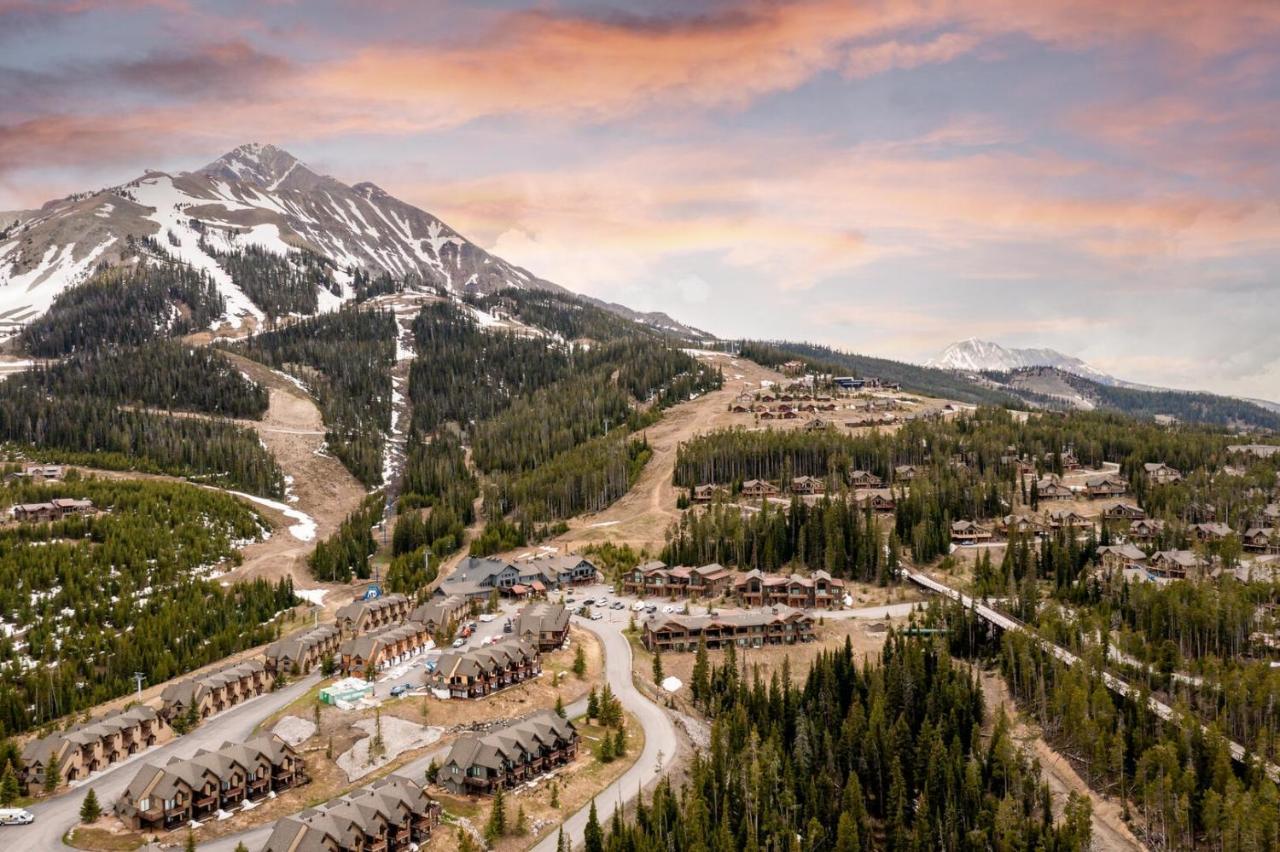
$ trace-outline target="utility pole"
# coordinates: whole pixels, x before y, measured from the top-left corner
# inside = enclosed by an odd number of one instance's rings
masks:
[[[133,675],[136,682],[136,688],[138,700],[141,701],[142,697],[142,684],[145,677],[145,673],[136,670]]]

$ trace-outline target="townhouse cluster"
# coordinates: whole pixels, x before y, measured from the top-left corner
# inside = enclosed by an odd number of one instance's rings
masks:
[[[276,821],[262,852],[399,852],[418,848],[430,840],[441,820],[441,805],[429,796],[421,785],[402,775],[391,775],[323,805]]]
[[[599,569],[589,560],[574,556],[546,556],[516,561],[497,558],[467,556],[438,587],[434,595],[439,598],[458,597],[470,601],[486,601],[494,594],[517,599],[544,596],[552,590],[596,582],[599,577]]]
[[[541,655],[536,645],[519,638],[511,637],[487,646],[463,651],[447,652],[441,655],[434,670],[427,674],[427,683],[442,697],[461,699],[483,698],[495,692],[539,676],[542,671]]]
[[[470,734],[462,735],[455,741],[437,775],[437,782],[452,793],[490,795],[499,789],[509,789],[571,763],[577,755],[579,747],[579,735],[574,725],[551,710],[541,710],[523,719],[482,735]]]
[[[28,741],[22,751],[21,781],[32,789],[45,785],[47,768],[56,764],[59,776],[54,786],[83,779],[90,774],[120,761],[140,751],[172,738],[173,733],[165,718],[155,708],[139,705],[107,715],[94,721]]]
[[[190,760],[174,757],[165,763],[148,763],[139,770],[114,805],[115,812],[126,825],[135,830],[169,830],[253,803],[277,793],[309,782],[304,759],[284,740],[275,734],[262,734],[243,743],[226,742],[216,750],[200,749]]]
[[[766,645],[793,644],[812,641],[816,638],[814,618],[806,612],[783,605],[759,610],[719,611],[701,615],[664,614],[650,619],[644,624],[643,641],[648,650],[659,652],[693,651],[703,642],[709,650],[732,645],[743,648],[758,648]]]
[[[270,691],[277,675],[262,660],[252,659],[241,663],[177,681],[166,686],[161,693],[162,706],[161,714],[167,721],[193,714],[197,719],[202,720],[251,698]]]
[[[782,605],[800,609],[838,609],[843,607],[846,595],[846,583],[821,569],[807,576],[798,574],[776,575],[755,570],[740,572],[725,568],[717,563],[696,567],[669,567],[658,560],[641,564],[623,577],[623,592],[638,596],[677,599],[713,599],[729,597],[746,607]]]

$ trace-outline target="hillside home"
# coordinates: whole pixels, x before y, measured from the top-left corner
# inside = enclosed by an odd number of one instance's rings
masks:
[[[262,852],[397,852],[425,847],[440,823],[441,805],[429,797],[423,787],[404,776],[392,775],[323,805],[277,821]]]
[[[1150,542],[1163,532],[1165,528],[1165,521],[1156,519],[1143,519],[1130,522],[1128,537],[1135,542]]]
[[[1146,519],[1146,512],[1138,506],[1125,503],[1116,503],[1103,508],[1101,515],[1105,522],[1130,523]]]
[[[1192,524],[1188,528],[1188,532],[1195,541],[1203,543],[1218,542],[1234,534],[1234,530],[1227,524],[1218,522]]]
[[[1096,499],[1119,496],[1127,493],[1129,489],[1129,483],[1123,478],[1112,474],[1089,478],[1086,482],[1086,492],[1091,499]]]
[[[670,651],[691,651],[696,649],[701,641],[705,641],[707,647],[713,649],[732,643],[741,647],[761,647],[767,644],[789,644],[811,641],[815,638],[813,617],[784,605],[767,609],[747,611],[724,611],[701,616],[663,615],[645,622],[643,642],[649,650]]]
[[[1154,577],[1162,579],[1201,579],[1205,574],[1209,564],[1193,550],[1170,550],[1153,553],[1148,560],[1148,573]]]
[[[171,830],[214,815],[218,810],[229,811],[242,805],[309,782],[304,761],[295,749],[278,735],[261,734],[244,743],[225,742],[217,751],[199,750],[190,760],[174,757],[164,764],[154,763],[142,767],[116,802],[115,813],[131,830]]]
[[[1036,481],[1035,488],[1039,501],[1057,501],[1074,499],[1074,494],[1071,489],[1063,484],[1055,477],[1045,477]]]
[[[743,482],[741,488],[741,495],[746,498],[756,498],[761,499],[778,495],[779,491],[778,487],[769,482],[758,479],[751,479]]]
[[[1151,483],[1160,485],[1174,483],[1183,480],[1181,472],[1174,468],[1161,462],[1147,463],[1143,465],[1144,474]]]
[[[715,484],[702,484],[694,487],[691,492],[691,498],[694,502],[707,503],[711,502],[718,497],[723,497],[727,495],[727,490],[722,487]]]
[[[575,556],[542,557],[528,560],[512,561],[489,557],[468,557],[462,560],[453,573],[442,582],[435,592],[436,597],[456,595],[472,600],[487,600],[495,590],[504,596],[517,597],[539,596],[554,588],[593,582],[598,578],[598,570],[590,560]]]
[[[577,757],[579,736],[574,724],[545,708],[522,720],[482,736],[464,734],[455,741],[438,774],[438,782],[453,794],[489,795],[499,788],[509,789],[572,762]]]
[[[1107,576],[1119,575],[1126,570],[1144,569],[1147,558],[1146,553],[1132,544],[1123,544],[1119,545],[1108,545],[1099,547],[1097,552],[1102,566]]]
[[[915,479],[921,472],[919,468],[914,465],[906,464],[896,466],[894,470],[894,479],[898,482],[909,482]]]
[[[1055,509],[1046,513],[1046,520],[1050,530],[1068,529],[1073,530],[1085,530],[1093,528],[1093,520],[1071,509]]]
[[[991,540],[993,534],[992,530],[969,520],[962,520],[951,523],[951,540],[955,543],[963,545],[970,545]]]
[[[1244,550],[1261,553],[1271,553],[1280,552],[1280,537],[1275,534],[1274,527],[1250,527],[1242,536],[1241,540]]]
[[[867,494],[856,498],[856,503],[859,508],[864,509],[868,508],[877,513],[889,513],[894,511],[896,503],[892,493],[887,491],[883,492]]]
[[[448,692],[450,698],[480,698],[538,675],[542,672],[540,653],[535,646],[518,638],[508,638],[490,646],[459,652],[446,652],[440,658],[434,671],[427,674],[427,682],[432,688]]]
[[[849,483],[852,488],[878,488],[883,485],[883,481],[880,477],[869,471],[861,470],[852,470],[849,475]]]
[[[341,632],[336,625],[322,625],[312,629],[272,643],[265,649],[265,664],[269,674],[306,674],[336,653],[342,640]]]
[[[822,494],[825,490],[825,484],[823,480],[819,478],[811,476],[802,476],[791,479],[790,489],[794,494],[807,495],[813,495]]]
[[[1007,537],[1016,535],[1025,536],[1034,536],[1044,534],[1045,526],[1037,516],[1029,514],[1010,514],[1001,519],[1000,526],[1001,532]]]
[[[1229,445],[1227,448],[1228,452],[1235,454],[1248,455],[1264,459],[1269,458],[1277,453],[1280,453],[1280,445],[1254,444],[1247,444],[1243,445]]]
[[[254,659],[236,665],[177,681],[165,687],[161,696],[163,704],[161,714],[169,721],[186,715],[193,706],[199,719],[203,719],[269,691],[275,679],[275,674],[268,670],[265,661]]]

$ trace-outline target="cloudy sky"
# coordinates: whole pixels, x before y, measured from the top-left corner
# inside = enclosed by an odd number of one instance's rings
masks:
[[[192,169],[244,141],[274,142],[342,181],[368,180],[440,216],[479,244],[571,288],[645,309],[660,309],[719,334],[796,338],[918,361],[952,341],[974,335],[1012,345],[1054,346],[1130,380],[1280,398],[1280,6],[1271,0],[928,0],[751,2],[602,0],[273,0],[0,0],[0,209],[31,207],[69,192],[120,183],[148,168]]]

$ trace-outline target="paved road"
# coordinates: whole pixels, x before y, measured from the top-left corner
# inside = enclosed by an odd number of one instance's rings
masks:
[[[652,702],[635,687],[632,677],[632,649],[623,632],[629,621],[630,612],[611,610],[609,615],[598,621],[585,620],[575,616],[574,621],[598,636],[604,646],[606,679],[626,710],[636,718],[645,733],[645,744],[639,759],[620,777],[597,795],[596,800],[600,820],[607,820],[615,805],[625,805],[634,799],[638,792],[656,782],[677,751],[679,744],[674,725],[665,710]],[[589,803],[563,822],[564,834],[575,847],[582,843],[590,807]],[[534,852],[554,852],[558,834],[554,831],[532,848]]]
[[[214,717],[192,732],[123,762],[81,783],[54,798],[29,807],[37,820],[29,826],[5,828],[2,837],[6,848],[26,850],[65,850],[61,838],[78,820],[79,809],[88,788],[94,789],[100,802],[107,808],[117,799],[144,763],[166,762],[173,756],[190,757],[201,748],[215,749],[227,741],[242,741],[247,739],[259,722],[298,698],[320,681],[318,675],[312,675],[294,682],[284,689],[249,700]]]

